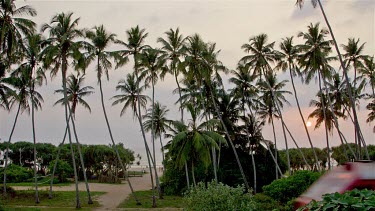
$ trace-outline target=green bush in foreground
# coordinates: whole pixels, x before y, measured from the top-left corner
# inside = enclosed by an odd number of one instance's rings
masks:
[[[264,194],[269,196],[283,204],[287,204],[291,200],[297,197],[301,194],[315,181],[322,175],[318,172],[304,171],[298,171],[291,176],[277,180],[268,185],[263,187]]]
[[[230,211],[239,210],[244,211],[251,210],[255,210],[255,204],[253,201],[253,196],[249,193],[243,193],[244,187],[238,186],[240,187],[234,188],[220,183],[216,185],[215,182],[207,183],[207,189],[204,183],[199,183],[196,187],[191,189],[184,197],[187,205],[187,210],[194,211],[212,211],[223,210]]]
[[[328,211],[342,210],[349,211],[358,211],[375,210],[375,192],[371,190],[359,190],[355,189],[355,190],[345,192],[344,194],[335,193],[329,194],[325,194],[322,201],[313,201],[304,207],[299,208],[298,211],[303,211],[307,209],[311,211],[319,211],[323,210]]]

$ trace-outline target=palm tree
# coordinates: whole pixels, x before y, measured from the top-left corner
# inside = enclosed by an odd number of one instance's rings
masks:
[[[9,109],[9,99],[8,99],[12,92],[12,90],[7,83],[7,80],[10,80],[6,78],[5,75],[6,72],[4,67],[0,67],[0,107],[1,107],[7,110]]]
[[[35,137],[34,116],[34,109],[39,109],[43,100],[42,96],[34,90],[34,84],[41,81],[42,77],[39,78],[32,75],[33,71],[40,73],[41,72],[35,71],[35,66],[31,66],[31,63],[24,62],[26,63],[21,64],[19,68],[13,72],[11,76],[8,81],[17,91],[17,93],[11,96],[10,107],[12,107],[18,103],[18,108],[16,114],[14,122],[8,141],[5,154],[5,161],[7,161],[9,156],[9,148],[16,125],[20,112],[26,111],[30,114],[30,108],[31,106],[32,117],[33,135],[33,139],[36,143]],[[6,193],[6,176],[7,162],[5,162],[4,171],[3,192],[5,196]],[[36,176],[36,159],[35,142],[34,145],[34,176]],[[39,204],[38,190],[36,184],[36,189],[35,202]],[[41,79],[37,82],[36,78]],[[37,185],[37,181],[35,180],[35,181]]]
[[[28,87],[29,91],[29,95],[31,107],[32,127],[33,138],[34,146],[34,167],[35,189],[36,190],[35,197],[35,202],[39,203],[38,187],[37,183],[36,152],[36,145],[35,122],[35,109],[41,109],[41,102],[43,102],[43,98],[39,93],[35,91],[35,84],[41,86],[43,82],[46,78],[43,70],[40,65],[41,59],[41,45],[42,39],[40,34],[35,34],[29,35],[23,40],[23,46],[24,50],[22,55],[25,62],[21,63],[17,69],[12,73],[12,76],[15,77],[23,78]]]
[[[162,159],[162,163],[164,167],[163,169],[165,170],[165,162],[164,149],[161,136],[166,133],[166,129],[170,129],[171,120],[166,119],[166,116],[169,111],[166,106],[162,106],[159,102],[157,102],[152,106],[155,108],[148,109],[146,114],[144,116],[145,121],[144,124],[145,131],[149,132],[150,131],[154,130],[156,138],[157,137],[159,137],[160,145],[161,145]]]
[[[366,120],[367,123],[369,123],[375,120],[375,100],[373,99],[371,103],[369,103],[366,107],[369,111],[370,109],[370,113],[368,114],[368,118]],[[375,128],[374,126],[373,131],[375,134]]]
[[[176,161],[176,165],[181,168],[183,166],[188,162],[191,164],[191,169],[194,186],[196,183],[194,171],[194,167],[196,162],[202,162],[206,169],[210,164],[212,162],[210,152],[213,147],[219,150],[219,143],[226,143],[225,138],[216,132],[207,130],[207,128],[211,128],[217,126],[219,122],[215,119],[204,121],[198,125],[197,121],[200,113],[198,108],[194,108],[192,104],[188,104],[187,108],[190,113],[192,118],[185,130],[180,132],[174,136],[170,144],[168,149],[170,153],[175,155]]]
[[[375,93],[374,89],[375,85],[375,65],[374,56],[370,57],[369,56],[364,59],[364,63],[363,67],[360,68],[359,71],[362,75],[364,77],[368,79],[372,90],[372,95],[373,99],[375,97]]]
[[[324,9],[320,0],[311,0],[313,7],[316,7],[318,4],[321,11],[327,26],[330,34],[332,38],[333,43],[339,59],[341,68],[342,68],[344,74],[345,80],[347,87],[347,91],[349,98],[354,118],[355,129],[356,131],[355,135],[357,136],[359,141],[363,141],[362,142],[364,146],[367,158],[369,159],[369,155],[367,149],[365,140],[360,138],[361,134],[361,131],[360,126],[358,120],[355,104],[355,100],[352,92],[350,81],[348,76],[348,72],[343,60],[336,40],[331,26],[329,22]],[[302,8],[303,4],[304,4],[304,0],[296,0],[296,5]]]
[[[51,75],[55,77],[61,66],[62,84],[64,92],[64,101],[68,101],[66,84],[67,78],[67,72],[69,64],[68,59],[72,58],[77,59],[76,63],[79,65],[83,65],[84,61],[79,51],[82,46],[82,42],[74,41],[83,36],[83,31],[78,28],[79,18],[75,19],[72,19],[73,13],[61,13],[54,16],[49,24],[42,25],[41,32],[49,31],[49,37],[46,41],[47,45],[43,51],[45,66],[47,67],[51,67]],[[69,125],[70,107],[65,103],[65,118],[67,127],[69,143],[70,143],[71,153],[75,178],[76,198],[76,208],[81,208],[79,197],[78,182],[78,178],[71,137],[71,133]],[[86,185],[87,191],[89,196],[88,203],[92,203],[91,197],[89,192],[88,185]],[[74,122],[72,119],[73,129],[74,127]],[[81,152],[79,157],[82,157]]]
[[[297,104],[298,109],[301,119],[302,119],[305,131],[308,138],[309,143],[314,155],[315,161],[317,168],[319,168],[319,161],[317,155],[313,146],[311,138],[307,127],[306,122],[301,110],[300,105],[298,98],[297,93],[294,82],[294,76],[298,75],[298,76],[302,77],[301,73],[295,63],[298,56],[298,49],[297,47],[293,45],[293,37],[288,37],[284,39],[283,39],[280,45],[281,52],[279,52],[279,53],[281,57],[277,64],[276,68],[284,71],[289,70],[290,77],[293,89],[294,96]]]
[[[359,44],[360,40],[359,39],[355,40],[354,38],[349,38],[348,40],[348,44],[346,45],[343,44],[342,46],[345,52],[342,56],[343,56],[344,60],[344,64],[345,64],[347,69],[349,69],[351,65],[352,66],[354,70],[354,80],[353,89],[356,89],[357,83],[356,85],[357,79],[357,72],[359,68],[363,67],[364,63],[363,65],[364,60],[367,56],[363,55],[363,51],[364,49],[365,43],[361,44],[362,45]],[[357,146],[359,155],[359,158],[361,158],[360,151],[361,153],[361,143],[358,139],[357,140],[358,136],[355,136],[355,142]],[[356,129],[354,127],[355,131],[354,131],[356,134]]]
[[[160,77],[164,77],[164,74],[169,73],[173,75],[174,75],[177,86],[180,99],[181,99],[181,89],[178,77],[183,69],[181,61],[181,57],[185,54],[185,50],[184,45],[185,45],[186,37],[184,38],[179,32],[179,27],[175,30],[171,29],[168,31],[164,33],[167,37],[166,39],[159,37],[156,41],[162,44],[162,49],[167,56],[167,59],[170,61],[168,71],[164,71]],[[184,114],[183,109],[182,102],[180,102],[181,119],[182,123],[184,121],[183,114]]]
[[[143,50],[140,55],[139,63],[141,72],[141,78],[145,78],[145,84],[151,84],[152,90],[152,105],[154,105],[155,101],[155,85],[157,82],[159,77],[159,73],[164,69],[166,69],[165,66],[166,61],[165,56],[159,49],[156,49],[149,47]],[[159,178],[157,174],[156,162],[155,149],[155,132],[153,123],[152,121],[151,128],[151,140],[153,148],[153,160],[156,183],[156,185],[159,189],[159,193],[161,193],[159,182]],[[152,106],[152,114],[153,116],[154,110],[155,106]],[[162,200],[162,194],[159,194],[159,196]]]
[[[113,146],[116,146],[112,133],[104,103],[104,96],[102,86],[102,75],[105,74],[108,81],[109,79],[109,75],[108,71],[112,66],[110,58],[115,58],[118,63],[122,65],[128,61],[128,57],[122,57],[116,52],[112,52],[107,50],[109,45],[116,42],[115,38],[116,36],[115,34],[107,32],[103,25],[94,27],[93,31],[86,32],[86,37],[90,40],[92,44],[86,46],[89,50],[88,60],[94,60],[96,56],[96,65],[97,77],[100,91],[101,101],[102,108],[108,130]],[[131,190],[133,196],[137,204],[141,204],[137,198],[134,193],[132,185],[128,177],[127,176],[127,181]],[[120,163],[124,173],[125,173],[126,169],[121,159],[118,151],[116,147],[114,147],[118,159]]]
[[[140,78],[140,54],[142,50],[148,47],[147,45],[144,45],[145,39],[148,35],[145,31],[145,29],[141,29],[138,25],[136,27],[132,27],[131,29],[126,31],[127,37],[127,43],[121,41],[117,41],[117,43],[121,44],[127,49],[123,50],[123,55],[133,55],[135,81],[137,81],[136,85],[140,86],[139,82]],[[152,187],[154,187],[154,181],[151,167],[153,162],[152,158],[147,142],[145,132],[143,127],[142,118],[142,114],[140,101],[137,101],[137,110],[138,114],[137,117],[140,125],[146,151],[149,167],[152,184]],[[153,203],[152,207],[156,207],[156,201],[154,192],[153,188]],[[140,89],[137,90],[140,91]],[[140,95],[140,93],[137,94]]]
[[[11,63],[11,55],[18,49],[22,46],[23,36],[29,36],[35,33],[36,24],[32,21],[26,18],[19,17],[23,15],[28,15],[32,17],[36,16],[37,14],[36,10],[28,5],[23,6],[19,8],[16,8],[15,0],[2,0],[0,3],[0,30],[1,28],[0,41],[1,63],[6,64],[6,62],[8,67]],[[4,58],[2,57],[7,56]]]
[[[248,66],[253,69],[253,74],[260,77],[262,80],[262,76],[272,71],[270,64],[270,62],[275,62],[277,59],[277,55],[273,49],[275,42],[268,43],[268,38],[267,34],[260,34],[249,39],[249,43],[243,44],[241,48],[247,53],[250,54],[241,58],[240,62]]]
[[[89,105],[83,98],[84,97],[88,96],[94,93],[94,92],[90,90],[93,90],[94,88],[90,86],[83,86],[84,79],[85,79],[84,75],[80,76],[78,74],[76,78],[76,76],[72,74],[72,75],[68,76],[67,83],[67,92],[68,102],[70,102],[71,112],[72,117],[75,118],[76,109],[78,104],[82,105],[83,107],[87,109],[91,112],[91,109]],[[57,101],[56,101],[54,105],[59,104],[65,105],[65,103],[64,98],[62,98]],[[64,89],[60,89],[55,91],[55,93],[59,93],[64,94]]]

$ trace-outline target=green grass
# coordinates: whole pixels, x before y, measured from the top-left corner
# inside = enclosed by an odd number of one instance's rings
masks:
[[[25,210],[34,210],[31,208],[26,206],[31,206],[41,210],[50,210],[55,208],[59,208],[61,210],[67,210],[68,207],[74,209],[76,205],[75,194],[77,194],[73,191],[53,191],[53,199],[48,199],[48,191],[43,190],[39,191],[39,196],[40,204],[35,204],[35,190],[19,190],[12,193],[9,193],[7,197],[0,196],[1,201],[4,208],[11,210],[17,207],[16,211],[21,209],[18,207],[25,207]],[[98,196],[104,194],[104,192],[90,192],[94,202],[94,204],[90,205],[87,204],[87,193],[83,191],[79,192],[80,197],[81,207],[85,208],[94,207],[100,207],[99,203],[94,199]]]
[[[32,178],[24,182],[16,183],[7,183],[7,185],[12,186],[35,186],[34,179],[35,178]],[[50,177],[43,177],[45,178],[38,179],[38,186],[49,186],[50,184]],[[68,181],[67,182],[61,183],[54,183],[54,186],[68,186],[73,183]],[[56,179],[55,179],[56,181],[58,180]]]
[[[131,195],[117,207],[122,208],[151,208],[152,206],[152,192],[153,191],[149,190],[147,191],[136,191],[135,193],[139,200],[141,201],[142,205],[136,205],[134,198]],[[164,199],[159,199],[157,196],[156,200],[157,208],[184,208],[185,206],[183,199],[181,196],[164,196]]]

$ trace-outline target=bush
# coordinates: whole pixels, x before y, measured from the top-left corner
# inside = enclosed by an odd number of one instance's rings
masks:
[[[57,166],[56,169],[55,174],[57,174],[58,181],[61,182],[66,182],[68,177],[73,173],[73,169],[67,162],[62,160],[58,160]],[[51,163],[50,161],[49,168],[51,175],[54,167],[55,161],[52,161]]]
[[[345,192],[344,194],[335,193],[329,194],[325,194],[323,197],[323,201],[313,201],[304,207],[299,208],[298,211],[302,211],[307,209],[311,211],[316,211],[325,210],[329,211],[338,210],[356,211],[367,210],[375,210],[375,192],[371,190],[361,190],[353,189],[355,190]]]
[[[281,202],[279,203],[285,204],[289,201],[297,197],[301,194],[315,181],[322,175],[318,172],[304,171],[297,171],[294,175],[284,178],[277,180],[268,185],[263,187],[264,194],[269,196],[275,200]]]
[[[267,210],[283,210],[283,207],[276,201],[269,196],[265,195],[262,193],[257,193],[259,194],[255,194],[253,198],[256,207],[255,210],[262,210],[266,211]]]
[[[255,204],[253,201],[253,196],[249,193],[243,193],[244,187],[239,186],[235,188],[220,183],[216,185],[214,181],[207,184],[207,189],[203,183],[199,183],[196,187],[191,189],[185,196],[184,198],[188,207],[187,210],[196,211],[208,211],[227,210],[225,211],[239,210],[243,211],[255,209]]]
[[[14,183],[24,182],[25,181],[33,177],[33,175],[32,170],[14,164],[10,164],[7,168],[6,173],[7,182]],[[3,181],[3,174],[4,170],[3,167],[0,171],[1,177],[1,181]]]

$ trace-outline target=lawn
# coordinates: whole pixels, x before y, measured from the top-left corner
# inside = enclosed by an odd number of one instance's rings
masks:
[[[40,203],[36,205],[34,199],[35,201],[35,190],[20,190],[9,193],[7,197],[0,196],[2,202],[2,206],[8,210],[14,210],[15,206],[17,209],[15,210],[35,210],[34,208],[38,208],[36,210],[62,210],[66,210],[70,208],[74,209],[76,204],[75,195],[76,193],[73,191],[54,191],[53,194],[54,197],[52,199],[48,199],[48,191],[44,190],[39,191],[39,195]],[[78,194],[80,195],[81,207],[85,208],[96,207],[100,206],[98,202],[94,199],[98,196],[104,194],[104,192],[91,192],[92,197],[95,204],[89,205],[87,203],[87,193],[83,191]],[[34,207],[32,208],[25,208],[20,209],[19,207],[24,207],[22,206],[30,207]]]
[[[139,200],[141,201],[142,205],[136,205],[135,201],[131,195],[117,207],[120,208],[138,208],[142,210],[141,208],[151,208],[152,206],[152,192],[153,191],[150,190],[146,191],[136,191],[135,193]],[[181,196],[164,196],[164,199],[159,199],[158,196],[156,200],[157,208],[184,208],[185,206],[183,199]],[[165,210],[172,210],[170,209],[162,209]]]

